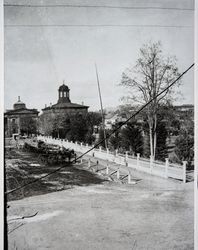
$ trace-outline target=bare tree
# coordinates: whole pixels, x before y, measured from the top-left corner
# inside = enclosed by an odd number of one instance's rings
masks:
[[[134,104],[144,104],[148,102],[157,95],[163,90],[171,84],[179,75],[178,69],[176,65],[176,58],[168,56],[169,57],[164,57],[162,53],[161,46],[161,42],[151,43],[144,45],[140,50],[140,56],[137,61],[135,66],[132,68],[127,68],[122,75],[121,85],[128,88],[129,92],[129,96],[126,96],[127,100],[133,101]],[[149,104],[146,109],[147,121],[148,121],[149,129],[150,153],[151,157],[155,158],[157,136],[156,132],[157,122],[157,115],[159,108],[160,103],[167,101],[170,101],[173,97],[173,88],[167,90],[164,94],[158,97]]]

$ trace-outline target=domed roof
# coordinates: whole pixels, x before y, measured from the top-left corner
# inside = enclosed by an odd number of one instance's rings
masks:
[[[59,91],[69,91],[70,90],[67,85],[64,84],[59,87]]]
[[[14,106],[13,104],[15,110],[18,109],[25,109],[26,107],[25,103],[21,102],[20,97],[19,95],[18,100],[15,104],[14,102]]]

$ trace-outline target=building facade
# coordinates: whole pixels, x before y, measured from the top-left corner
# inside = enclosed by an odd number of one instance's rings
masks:
[[[87,114],[89,106],[82,105],[74,103],[71,102],[70,97],[70,90],[68,86],[64,84],[59,87],[58,92],[58,100],[56,104],[48,106],[43,109],[42,108],[42,113],[40,117],[40,133],[43,134],[51,134],[47,132],[54,129],[50,127],[54,125],[52,124],[56,119],[58,124],[58,121],[63,120],[67,117],[69,117],[68,118],[75,115],[83,115]],[[59,126],[58,130],[63,130],[65,129],[58,125]]]
[[[70,90],[67,85],[64,84],[60,86],[58,90],[58,100],[56,104],[48,106],[43,109],[42,108],[43,114],[43,115],[48,116],[64,115],[69,114],[69,115],[78,113],[80,114],[87,113],[89,106],[82,105],[74,103],[71,102],[70,97]]]
[[[18,101],[13,105],[13,109],[7,110],[4,114],[4,121],[5,137],[11,137],[14,135],[27,135],[31,133],[36,133],[37,128],[38,114],[39,113],[37,109],[30,109],[26,108],[26,105],[20,99],[20,97],[18,97]]]

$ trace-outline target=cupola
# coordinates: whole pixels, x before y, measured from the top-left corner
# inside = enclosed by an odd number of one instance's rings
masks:
[[[13,106],[14,110],[22,109],[26,109],[26,107],[25,103],[21,102],[20,97],[21,96],[18,96],[18,100]]]
[[[60,86],[58,90],[58,97],[59,95],[58,103],[70,103],[70,101],[71,103],[69,94],[70,88],[69,90],[68,86],[63,83],[64,84]]]

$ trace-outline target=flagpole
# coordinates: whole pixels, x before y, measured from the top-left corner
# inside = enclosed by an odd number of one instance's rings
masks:
[[[100,100],[101,112],[103,127],[104,137],[105,147],[107,150],[107,141],[106,137],[105,124],[105,119],[103,109],[103,107],[101,93],[99,81],[99,78],[97,69],[97,65],[95,63],[95,67],[96,73],[97,81],[99,96]]]

